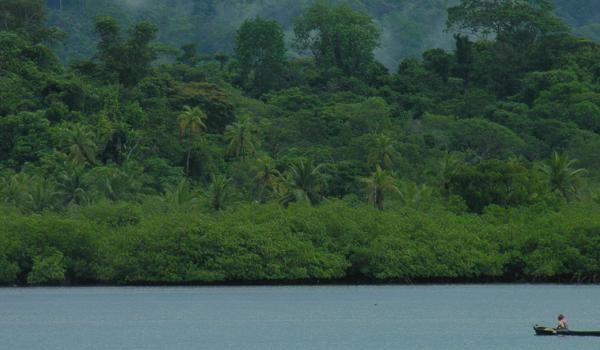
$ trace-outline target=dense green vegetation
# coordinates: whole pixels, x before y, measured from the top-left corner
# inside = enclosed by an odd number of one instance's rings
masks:
[[[48,27],[42,0],[0,0],[0,253],[0,284],[127,283],[189,283],[342,280],[419,282],[448,280],[507,281],[529,280],[596,281],[600,271],[600,185],[600,45],[572,34],[547,0],[461,1],[448,9],[447,31],[455,36],[452,50],[436,48],[425,51],[420,59],[404,59],[391,72],[377,59],[376,50],[383,34],[374,18],[356,6],[318,1],[298,13],[291,33],[277,21],[259,17],[242,22],[232,42],[231,54],[216,52],[205,56],[201,40],[174,49],[157,44],[163,26],[144,20],[124,29],[114,17],[95,16],[96,50],[88,56],[63,65],[52,49],[64,47],[65,33]],[[88,2],[63,0],[51,6],[84,6]]]

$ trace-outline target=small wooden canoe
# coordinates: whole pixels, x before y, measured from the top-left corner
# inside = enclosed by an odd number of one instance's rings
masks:
[[[596,336],[600,336],[600,331],[577,331],[566,329],[562,329],[558,330],[551,327],[535,325],[534,328],[536,335],[543,336]]]

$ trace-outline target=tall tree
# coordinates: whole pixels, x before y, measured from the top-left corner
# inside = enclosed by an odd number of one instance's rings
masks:
[[[371,150],[368,155],[368,164],[375,168],[379,167],[383,169],[390,169],[393,167],[394,161],[398,159],[399,155],[395,148],[394,144],[391,138],[383,134],[375,135],[374,144]]]
[[[252,156],[256,154],[256,146],[258,142],[256,137],[257,127],[247,118],[245,118],[240,121],[226,127],[225,134],[225,138],[229,143],[227,150],[227,155],[231,157],[239,158],[243,160],[248,156]]]
[[[365,13],[353,10],[348,4],[342,4],[335,6],[330,6],[324,1],[317,1],[306,9],[302,15],[295,20],[294,29],[296,40],[296,46],[301,50],[310,51],[314,56],[318,65],[326,69],[337,68],[347,75],[359,75],[365,72],[369,65],[373,60],[373,52],[379,43],[380,32],[369,15]]]
[[[274,189],[276,185],[277,178],[281,176],[279,172],[276,167],[275,161],[271,157],[267,156],[264,156],[257,159],[255,167],[256,173],[254,179],[256,186],[256,196],[259,202],[263,202],[265,199],[265,191],[270,188]]]
[[[391,174],[384,170],[379,166],[377,166],[375,172],[370,177],[361,179],[366,185],[369,200],[375,207],[381,211],[385,210],[385,194],[389,192],[401,193],[395,183],[395,178]]]
[[[186,175],[189,175],[191,151],[192,151],[192,143],[190,139],[199,134],[206,129],[205,121],[207,117],[203,110],[197,107],[184,106],[183,111],[179,116],[178,119],[180,138],[187,141],[186,170]]]
[[[473,67],[474,56],[473,43],[470,39],[468,35],[455,34],[454,38],[456,43],[456,48],[454,56],[455,62],[454,68],[454,72],[458,77],[462,78],[465,83],[469,82],[471,74]]]
[[[241,72],[242,84],[247,91],[254,95],[260,95],[280,86],[282,79],[282,75],[285,64],[285,56],[286,50],[284,42],[284,34],[280,25],[276,22],[258,17],[252,20],[247,20],[242,24],[237,33],[235,41],[235,55],[240,65]]]
[[[120,30],[118,24],[114,18],[104,16],[96,18],[95,23],[95,29],[100,38],[97,48],[97,53],[96,58],[101,62],[101,71],[106,78],[112,81],[116,80],[127,87],[134,86],[146,76],[151,68],[151,64],[156,58],[156,51],[150,44],[156,38],[157,28],[153,23],[146,21],[139,22],[132,28],[130,37],[124,41],[120,36]]]
[[[95,59],[101,62],[101,73],[111,80],[118,80],[118,75],[124,60],[123,56],[124,52],[122,40],[120,37],[120,29],[116,19],[103,16],[95,18],[95,33],[99,36],[99,41],[97,45],[97,51]]]
[[[151,69],[151,64],[157,57],[156,51],[151,44],[156,38],[158,28],[154,23],[147,21],[142,21],[133,27],[131,36],[125,45],[126,53],[126,70],[121,74],[120,78],[122,83],[127,86],[133,86],[143,79]]]

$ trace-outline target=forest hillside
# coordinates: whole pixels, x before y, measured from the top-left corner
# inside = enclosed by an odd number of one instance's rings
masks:
[[[369,282],[510,281],[598,282],[600,265],[600,45],[580,32],[594,11],[581,12],[543,0],[462,0],[449,5],[441,1],[367,1],[354,4],[325,2],[272,2],[252,9],[250,1],[226,9],[239,13],[225,18],[216,1],[178,2],[128,1],[119,7],[101,1],[67,0],[47,2],[39,0],[0,0],[0,284],[159,284],[357,281]],[[399,51],[382,63],[380,45]],[[438,19],[435,26],[424,25],[419,10]],[[399,37],[381,28],[386,16],[398,32]],[[569,14],[568,22],[578,21],[574,30],[558,13]],[[421,40],[411,30],[424,33]]]

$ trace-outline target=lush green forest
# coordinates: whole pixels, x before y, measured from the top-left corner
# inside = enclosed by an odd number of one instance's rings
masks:
[[[204,30],[190,32],[190,23],[172,16],[137,21],[150,1],[126,1],[129,11],[105,4],[111,16],[93,16],[96,1],[66,0],[49,2],[50,12],[42,0],[0,0],[0,284],[87,284],[361,281],[410,282],[451,281],[545,281],[596,282],[600,272],[600,45],[575,33],[556,13],[571,13],[570,23],[582,13],[542,0],[453,1],[439,24],[439,36],[452,40],[445,50],[425,40],[391,47],[399,52],[380,62],[381,46],[414,36],[404,17],[419,14],[400,11],[413,2],[373,1],[340,4],[321,1],[282,5],[264,2],[273,12],[260,18],[265,7],[238,7],[247,13],[231,35],[216,22],[206,21]],[[187,13],[217,10],[217,1],[180,1],[168,7]],[[71,35],[94,40],[93,51],[69,44]],[[382,14],[388,14],[398,33],[381,28]],[[422,1],[436,12],[446,1]],[[75,20],[68,15],[75,8],[90,14]],[[73,34],[55,23],[61,19],[72,24]],[[219,34],[230,41],[215,46]],[[595,26],[580,18],[579,27]],[[85,52],[80,58],[69,50]],[[71,58],[67,64],[57,53]],[[410,57],[392,63],[393,57]]]

